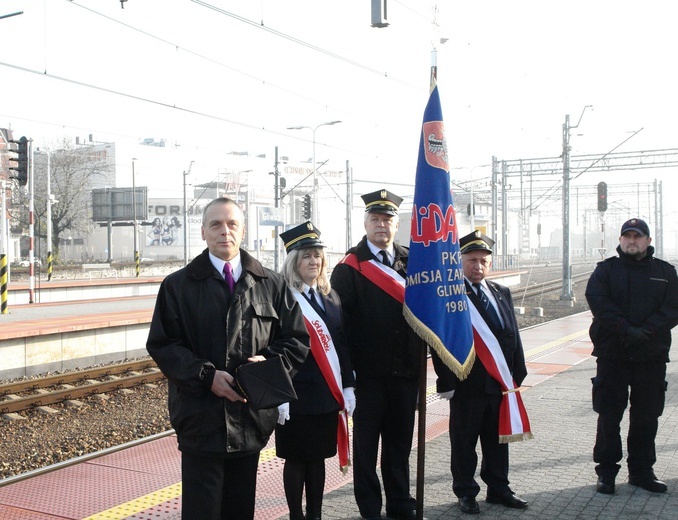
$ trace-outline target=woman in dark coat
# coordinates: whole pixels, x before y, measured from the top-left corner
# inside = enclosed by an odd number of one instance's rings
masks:
[[[325,480],[325,459],[332,457],[339,451],[340,470],[346,471],[349,464],[348,417],[352,415],[355,405],[353,372],[350,365],[348,349],[341,331],[342,314],[339,296],[331,289],[327,273],[327,263],[319,231],[309,221],[280,235],[288,252],[281,273],[300,304],[311,339],[311,352],[293,380],[298,400],[280,405],[278,424],[276,428],[276,451],[278,457],[285,459],[283,482],[291,520],[320,520]],[[302,498],[304,486],[306,490],[306,518],[303,513]]]

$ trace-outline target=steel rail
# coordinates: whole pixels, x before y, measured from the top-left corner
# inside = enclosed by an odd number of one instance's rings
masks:
[[[47,390],[43,388],[37,388],[41,393],[20,397],[15,397],[11,394],[6,394],[0,402],[0,413],[4,414],[23,411],[32,408],[81,398],[155,382],[163,380],[165,377],[158,368],[151,367],[148,371],[143,373],[129,372],[121,376],[103,374],[110,379],[103,381],[85,378],[81,386],[60,385],[59,388]],[[89,370],[82,372],[89,374]]]
[[[117,363],[109,365],[55,375],[0,384],[0,396],[51,387],[54,386],[75,383],[90,379],[111,375],[116,375],[133,371],[141,371],[157,367],[154,361],[150,359]]]
[[[514,291],[515,299],[519,297],[522,300],[539,296],[545,293],[557,291],[562,288],[562,280],[558,279],[535,284],[531,286],[527,286],[523,289]],[[572,276],[573,282],[588,280],[591,275],[592,271],[591,272],[581,273]]]

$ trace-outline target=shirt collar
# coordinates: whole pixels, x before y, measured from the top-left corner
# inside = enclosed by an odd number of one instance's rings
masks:
[[[488,286],[484,278],[481,282],[479,282],[483,289],[488,289]],[[474,282],[473,282],[466,277],[465,278],[466,282],[467,281],[470,286],[475,288],[473,285]]]
[[[367,241],[367,245],[370,250],[374,256],[380,259],[379,254],[379,253],[382,249],[379,248],[368,240]],[[392,245],[391,247],[386,249],[387,253],[388,253],[391,260],[394,261],[395,259],[395,253],[394,248]]]
[[[312,286],[310,286],[305,283],[303,283],[302,288],[303,295],[310,296],[309,293],[310,288],[313,288],[315,293],[318,294],[317,284]]]
[[[238,281],[242,273],[242,267],[241,258],[240,254],[239,254],[227,262],[231,264],[233,276],[234,281]],[[226,261],[223,260],[215,256],[209,251],[209,257],[211,262],[218,272],[222,273]]]

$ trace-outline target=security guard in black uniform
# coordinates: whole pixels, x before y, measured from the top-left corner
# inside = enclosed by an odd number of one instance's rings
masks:
[[[597,357],[597,372],[593,380],[593,408],[598,414],[597,432],[593,455],[598,477],[597,491],[606,494],[615,493],[615,479],[623,456],[620,425],[630,397],[629,430],[627,439],[629,483],[653,492],[666,492],[667,485],[655,477],[653,466],[656,461],[655,441],[659,418],[663,412],[667,384],[665,378],[671,340],[671,329],[678,324],[678,280],[675,267],[665,261],[655,258],[648,225],[643,220],[635,218],[623,223],[617,251],[618,255],[599,262],[588,283],[585,295],[594,318],[589,331],[594,346],[593,355]]]

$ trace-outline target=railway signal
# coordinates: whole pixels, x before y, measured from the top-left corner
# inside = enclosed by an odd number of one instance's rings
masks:
[[[28,176],[29,157],[28,144],[28,139],[24,136],[17,141],[12,139],[10,142],[18,145],[17,150],[8,150],[16,155],[16,157],[9,156],[9,160],[15,162],[17,166],[10,166],[9,170],[17,172],[15,179],[16,178],[21,186],[25,186],[27,184]]]
[[[604,182],[600,182],[597,187],[598,191],[597,202],[599,212],[606,212],[608,204],[607,201],[607,184]]]
[[[302,208],[302,214],[304,219],[309,220],[311,219],[312,213],[312,200],[310,195],[306,194],[303,199]]]

